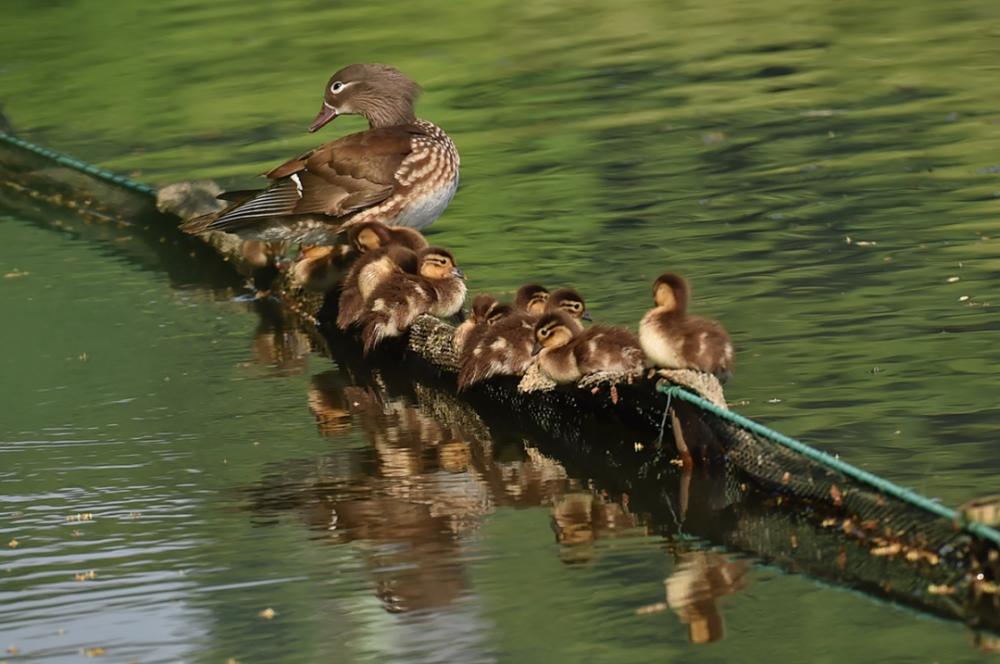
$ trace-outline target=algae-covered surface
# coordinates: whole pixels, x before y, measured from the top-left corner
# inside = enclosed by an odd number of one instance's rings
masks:
[[[527,280],[576,287],[597,320],[636,327],[659,272],[679,271],[694,287],[693,312],[722,321],[738,346],[737,373],[725,391],[737,411],[952,506],[997,490],[998,266],[1000,194],[1000,6],[986,2],[441,3],[67,2],[11,1],[0,24],[0,104],[19,136],[155,186],[205,176],[233,189],[255,185],[252,176],[320,142],[365,127],[359,118],[341,118],[317,134],[307,134],[329,74],[352,61],[393,63],[424,86],[418,113],[449,131],[463,156],[460,192],[430,233],[454,252],[473,290],[511,291]],[[709,645],[692,643],[691,614],[665,607],[664,582],[693,567],[692,552],[714,542],[665,540],[647,518],[582,470],[507,439],[473,443],[404,394],[387,404],[368,401],[338,364],[313,352],[300,332],[274,329],[232,291],[208,279],[179,282],[165,269],[80,238],[69,212],[62,230],[0,208],[0,310],[5,320],[0,348],[0,645],[9,661],[77,662],[89,654],[120,662],[316,662],[977,661],[988,646],[958,623],[937,621],[740,559],[704,561],[741,578],[721,600],[726,638]]]

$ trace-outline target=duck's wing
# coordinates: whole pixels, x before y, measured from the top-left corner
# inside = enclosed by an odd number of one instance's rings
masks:
[[[343,217],[382,202],[405,186],[399,180],[397,175],[404,160],[413,150],[412,137],[424,133],[421,127],[402,125],[352,134],[323,145],[284,163],[264,174],[275,183],[254,197],[231,206],[203,225],[204,230],[225,230],[247,224],[259,219],[304,214],[320,214],[336,218]]]

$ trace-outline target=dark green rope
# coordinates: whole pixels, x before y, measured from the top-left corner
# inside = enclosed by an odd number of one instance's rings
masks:
[[[966,520],[959,512],[931,500],[909,489],[904,488],[884,479],[846,463],[839,459],[762,425],[750,419],[722,408],[699,396],[674,385],[661,381],[656,388],[662,393],[685,400],[715,415],[774,442],[791,449],[825,466],[833,468],[845,475],[885,493],[936,515],[954,522],[967,532],[1000,545],[1000,532],[979,522]]]
[[[95,177],[132,190],[155,197],[158,190],[149,186],[85,163],[62,154],[49,150],[12,136],[0,131],[0,140],[15,146],[34,153],[60,164],[74,169]]]

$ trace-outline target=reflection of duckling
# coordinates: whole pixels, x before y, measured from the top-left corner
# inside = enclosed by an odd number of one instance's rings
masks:
[[[359,320],[364,311],[366,301],[373,291],[390,275],[400,272],[417,273],[417,253],[428,245],[420,233],[405,227],[391,228],[378,222],[367,222],[351,228],[347,236],[351,244],[361,255],[345,278],[339,303],[337,322],[338,327],[345,330]]]
[[[663,274],[655,281],[653,289],[656,306],[643,317],[639,327],[639,339],[651,364],[668,369],[691,369],[713,374],[723,383],[731,377],[734,369],[734,350],[728,335],[718,323],[707,319],[685,315],[690,295],[685,279],[675,274]]]
[[[537,342],[533,352],[538,355],[539,369],[557,383],[563,384],[575,382],[585,375],[601,371],[628,373],[642,370],[646,364],[637,338],[626,329],[597,325],[580,332],[578,328],[579,324],[562,311],[547,313],[535,324],[534,331]]]
[[[461,309],[466,294],[465,275],[457,266],[453,254],[442,247],[429,247],[420,252],[420,266],[418,276],[400,272],[387,277],[372,293],[369,299],[370,309],[361,318],[366,353],[387,337],[398,337],[409,328],[415,318],[424,312],[443,318],[451,316]]]
[[[290,269],[290,275],[293,280],[307,290],[323,293],[329,292],[342,282],[356,253],[347,245],[317,245],[301,247],[299,253]]]
[[[518,313],[505,317],[487,330],[474,344],[467,342],[460,357],[460,370],[458,380],[458,390],[463,390],[476,383],[497,375],[521,375],[526,371],[532,360],[532,352],[535,342],[533,328],[539,316],[520,308],[536,306],[530,303],[538,301],[538,297],[522,296],[529,289],[541,286],[531,285],[520,289],[516,303]],[[543,307],[545,311],[562,311],[566,313],[571,325],[582,331],[578,318],[592,319],[581,296],[571,289],[560,289],[547,298]]]
[[[688,625],[689,640],[693,643],[707,643],[717,641],[725,637],[725,619],[716,601],[725,596],[739,592],[747,587],[747,576],[751,569],[748,562],[723,554],[717,554],[701,551],[692,551],[680,555],[674,570],[665,581],[667,603],[676,613],[682,622]]]
[[[485,327],[490,309],[499,303],[496,297],[489,293],[478,293],[473,297],[469,318],[460,324],[455,331],[452,344],[456,352],[460,353],[469,336],[477,326],[481,326]]]

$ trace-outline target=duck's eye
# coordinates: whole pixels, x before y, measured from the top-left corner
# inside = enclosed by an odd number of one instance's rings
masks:
[[[344,87],[344,83],[337,81],[332,84],[330,88],[331,92],[335,94],[340,92]]]

